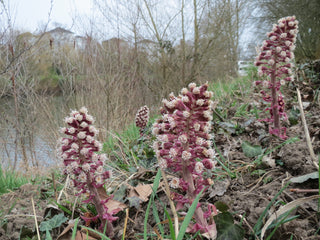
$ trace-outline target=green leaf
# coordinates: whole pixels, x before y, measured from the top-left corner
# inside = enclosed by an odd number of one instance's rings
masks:
[[[251,157],[255,157],[261,155],[263,152],[262,147],[258,145],[251,145],[249,142],[245,141],[244,141],[241,146],[244,154],[246,155],[244,156],[251,158]]]
[[[55,215],[53,218],[43,222],[41,222],[40,227],[39,226],[41,232],[51,231],[53,229],[58,227],[68,219],[69,218],[65,217],[63,213],[58,214],[60,215]]]
[[[223,202],[219,201],[217,202],[215,202],[214,205],[219,211],[223,212],[227,212],[229,208],[229,206]]]
[[[291,111],[290,111],[288,119],[290,123],[290,125],[296,125],[298,122],[300,118],[300,112],[299,108],[292,107]]]
[[[26,226],[22,226],[22,228],[20,230],[20,239],[27,239],[28,237],[31,238],[33,238],[31,237],[35,234],[33,234],[33,230],[29,228]]]
[[[172,240],[176,240],[175,233],[175,231],[173,223],[171,217],[166,209],[164,209],[166,215],[168,219],[168,222],[170,231],[170,235]]]
[[[140,203],[143,201],[138,197],[134,196],[133,197],[129,197],[127,198],[129,202],[129,206],[131,207],[135,207],[137,209],[141,208],[140,207]]]
[[[147,227],[148,219],[150,208],[152,203],[154,203],[154,199],[156,194],[156,192],[160,183],[161,174],[161,170],[159,169],[155,178],[152,189],[153,190],[149,201],[145,215],[144,224],[144,231],[143,236],[144,234],[144,240],[148,239],[147,238]]]
[[[232,214],[228,212],[224,212],[215,216],[215,221],[218,233],[217,236],[217,240],[242,240],[244,237],[244,229],[240,226],[236,224],[234,224],[234,220]]]
[[[67,208],[64,206],[56,202],[57,205],[59,209],[60,209],[66,213],[71,216],[72,215],[72,211]]]
[[[127,188],[129,188],[125,185],[121,185],[119,189],[114,193],[114,195],[113,199],[117,201],[124,202],[124,199],[123,199],[126,194]]]
[[[316,172],[314,172],[300,176],[291,178],[290,181],[294,183],[301,183],[305,182],[310,179],[317,179],[319,178],[319,174],[317,170]]]
[[[86,229],[91,231],[100,236],[101,238],[101,240],[111,240],[111,239],[107,237],[107,236],[102,233],[95,230],[91,228],[83,226],[81,226],[82,229]]]
[[[48,229],[46,229],[46,240],[52,240],[51,234],[50,233]]]

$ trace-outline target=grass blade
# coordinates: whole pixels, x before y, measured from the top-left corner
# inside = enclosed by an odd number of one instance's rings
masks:
[[[171,238],[172,240],[176,240],[174,227],[173,224],[172,220],[167,210],[165,208],[164,210],[166,215],[168,219],[168,221],[170,232]]]
[[[155,193],[156,195],[156,190],[157,190],[160,183],[161,173],[160,169],[159,169],[156,175],[153,185],[152,189],[153,191],[150,197],[148,205],[146,210],[144,224],[144,240],[147,240],[147,225],[149,213],[151,205],[154,201]]]
[[[185,215],[184,221],[183,221],[178,235],[177,240],[183,240],[185,233],[190,222],[196,209],[200,198],[204,190],[203,188],[202,190],[197,196],[194,200],[189,209],[186,216]]]
[[[253,228],[255,234],[257,235],[261,232],[261,228],[263,223],[263,220],[270,208],[275,201],[282,192],[287,188],[290,183],[289,181],[284,187],[280,189],[280,190],[272,199],[258,219],[257,222]]]
[[[91,228],[83,226],[80,226],[84,229],[86,229],[91,231],[95,233],[96,234],[98,234],[101,238],[103,240],[112,240],[106,236],[102,233]]]
[[[75,240],[76,235],[77,231],[77,228],[79,219],[78,217],[75,221],[72,234],[71,240]]]

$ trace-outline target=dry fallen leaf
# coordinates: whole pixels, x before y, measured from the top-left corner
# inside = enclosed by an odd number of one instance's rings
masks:
[[[97,234],[91,231],[87,231],[86,229],[81,229],[81,231],[77,231],[76,235],[75,240],[94,240],[101,239],[101,237]]]
[[[275,159],[272,158],[268,156],[264,156],[262,159],[262,163],[263,163],[267,166],[273,168],[277,167],[276,166]]]
[[[141,200],[145,202],[148,201],[148,197],[151,195],[152,191],[152,186],[151,184],[143,185],[145,184],[140,184],[134,188],[137,193],[139,194],[139,198],[141,198]]]
[[[113,214],[115,214],[124,209],[128,207],[127,205],[119,201],[113,200],[114,199],[109,199],[107,203],[105,203],[108,209],[108,213]],[[98,188],[98,192],[101,199],[102,200],[104,200],[110,197],[107,193],[105,189],[103,187],[99,187],[101,188]]]
[[[110,212],[116,213],[123,210],[128,207],[127,205],[121,202],[111,199],[109,199],[107,203],[104,205],[106,205],[108,209],[108,213],[112,213]],[[116,211],[117,210],[119,211]]]
[[[226,178],[224,179],[219,181],[215,181],[211,188],[209,188],[209,194],[210,198],[214,197],[215,196],[223,196],[223,195],[227,190],[230,184],[230,181]]]
[[[128,195],[129,199],[131,197],[137,197],[143,201],[144,202],[148,201],[148,197],[151,195],[152,191],[152,184],[138,184],[138,186],[134,187],[130,186],[129,185],[130,191]]]
[[[74,223],[69,223],[68,225],[57,238],[57,240],[69,240],[71,238],[71,234],[70,230],[74,227]]]

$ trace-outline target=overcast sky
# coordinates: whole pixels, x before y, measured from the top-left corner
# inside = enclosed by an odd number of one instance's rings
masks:
[[[96,39],[106,39],[117,36],[117,24],[109,24],[104,18],[100,21],[101,17],[99,10],[93,3],[94,0],[4,0],[5,5],[12,19],[14,29],[17,29],[23,32],[28,31],[35,33],[44,30],[44,27],[48,20],[51,5],[51,1],[53,3],[49,24],[46,30],[50,30],[58,26],[60,26],[75,33],[75,34],[84,36],[90,29],[90,25],[93,21],[95,25],[95,30],[94,35]],[[173,9],[174,14],[178,11],[178,7],[171,4],[174,2],[171,0],[161,0],[168,2],[162,10],[163,11],[169,12]],[[187,33],[187,38],[193,38],[192,28],[193,24],[192,19],[186,20],[185,25]],[[107,8],[117,3],[118,0],[105,0],[105,2],[101,1],[100,2],[105,3]],[[248,40],[246,36],[251,36],[249,32],[242,35],[241,42],[247,42]],[[173,29],[174,32],[167,32],[173,39],[177,31]],[[129,30],[124,28],[124,33]],[[148,38],[147,33],[144,37]],[[192,12],[192,7],[189,3],[191,10]],[[115,11],[119,11],[117,7]],[[126,11],[125,14],[129,14]],[[165,18],[164,21],[168,21]]]
[[[48,22],[48,15],[50,11],[51,0],[4,0],[7,8],[10,12],[10,14],[14,23],[14,27],[23,30],[34,32],[38,30],[46,23]],[[77,31],[73,23],[74,16],[89,15],[92,13],[92,0],[52,0],[53,4],[52,13],[51,11],[49,30],[55,26],[55,23],[59,23],[62,26],[72,31]]]

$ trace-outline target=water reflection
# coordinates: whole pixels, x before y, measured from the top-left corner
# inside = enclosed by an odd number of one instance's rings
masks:
[[[19,102],[18,113],[16,111],[13,99],[9,98],[0,99],[0,110],[1,114],[0,129],[0,158],[2,167],[5,169],[9,167],[21,169],[25,168],[27,163],[29,167],[48,166],[56,165],[57,161],[55,151],[55,144],[59,134],[58,130],[63,118],[61,116],[65,114],[62,105],[65,104],[61,97],[47,97],[42,99],[38,98],[37,101],[28,102],[23,99],[24,101]]]

